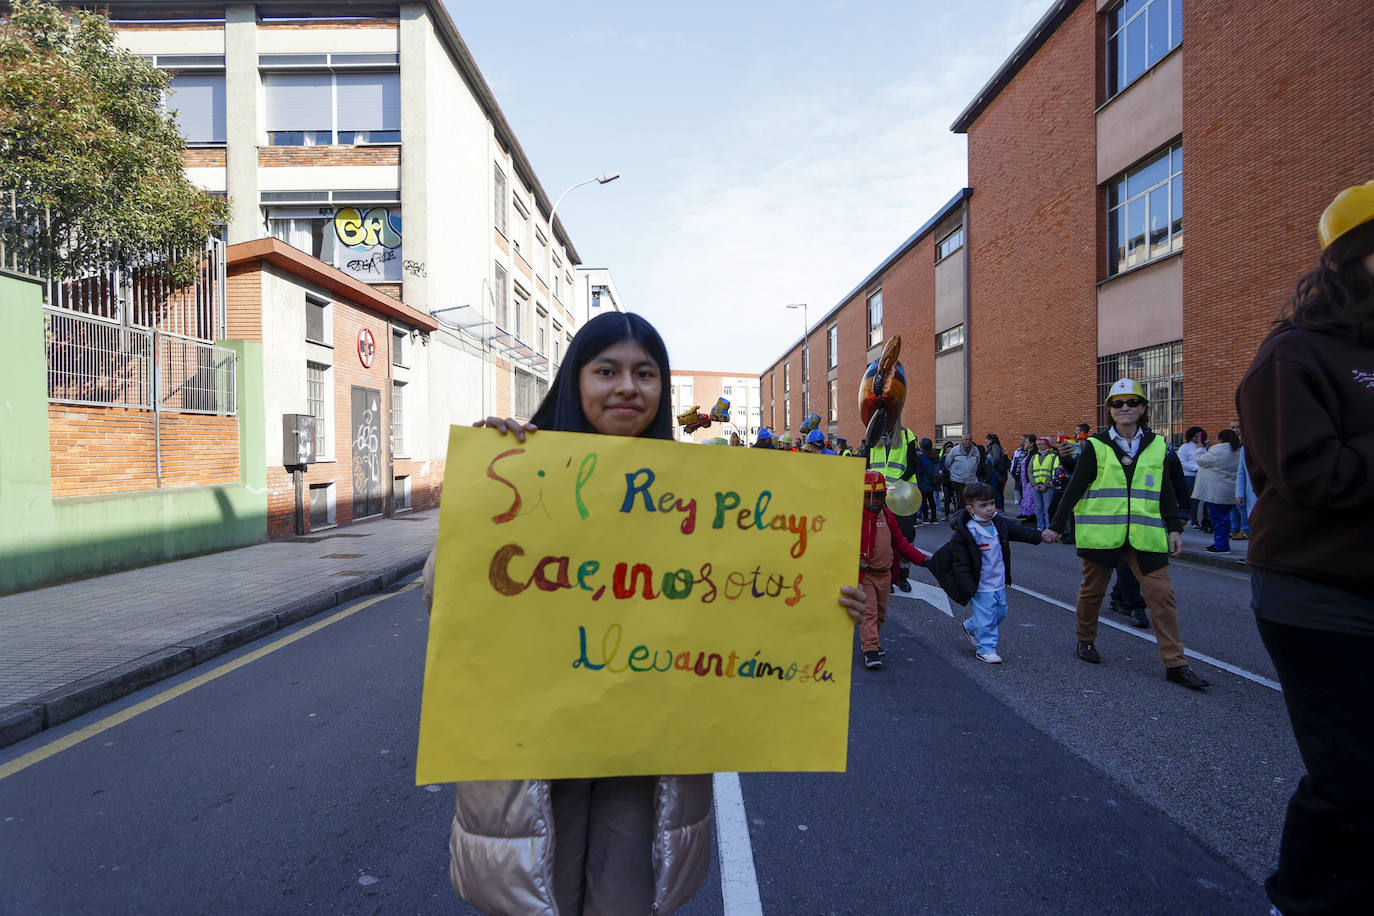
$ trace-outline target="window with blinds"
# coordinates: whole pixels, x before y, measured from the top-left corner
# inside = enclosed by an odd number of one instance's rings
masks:
[[[175,113],[179,132],[187,145],[213,145],[226,143],[226,111],[225,74],[221,73],[189,73],[173,75],[170,79],[164,98],[165,109]]]
[[[314,72],[310,73],[268,73],[263,78],[266,101],[266,118],[269,143],[274,146],[385,143],[400,142],[400,101],[399,72],[332,73]]]

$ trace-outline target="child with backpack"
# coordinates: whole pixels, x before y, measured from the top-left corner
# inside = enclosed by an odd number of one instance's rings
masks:
[[[993,488],[983,481],[967,486],[965,493],[966,506],[951,523],[952,534],[949,541],[927,560],[927,567],[950,598],[959,604],[970,606],[970,616],[962,625],[978,659],[991,664],[1000,664],[1002,659],[998,652],[998,629],[1007,612],[1006,590],[1011,581],[1010,540],[1041,544],[1041,531],[1023,526],[999,514],[995,506]]]

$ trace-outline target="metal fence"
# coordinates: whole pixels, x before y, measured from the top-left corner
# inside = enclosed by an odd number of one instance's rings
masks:
[[[130,327],[108,320],[48,307],[44,309],[44,336],[47,359],[47,392],[50,403],[119,407],[168,412],[232,415],[236,413],[236,352],[209,342],[167,332]]]
[[[113,245],[53,226],[49,210],[28,205],[11,192],[0,192],[0,268],[34,277],[43,283],[45,305],[113,322],[126,327],[160,331],[210,342],[226,336],[224,241],[211,237],[198,247],[144,253],[130,259]]]

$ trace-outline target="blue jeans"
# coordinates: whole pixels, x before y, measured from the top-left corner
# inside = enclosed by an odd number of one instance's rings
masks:
[[[963,625],[966,631],[977,640],[977,650],[980,654],[995,652],[998,644],[998,626],[1007,614],[1006,591],[1005,588],[994,591],[980,591],[975,593],[969,604],[971,616]]]
[[[1033,489],[1032,494],[1036,515],[1036,526],[1042,530],[1048,527],[1051,519],[1049,508],[1056,493],[1052,488],[1042,491]]]
[[[1210,503],[1205,503],[1212,522],[1214,537],[1214,547],[1220,550],[1229,550],[1230,530],[1230,508],[1224,504]]]
[[[1230,516],[1231,532],[1240,532],[1249,533],[1248,522],[1248,518],[1243,506],[1236,505],[1231,508]]]

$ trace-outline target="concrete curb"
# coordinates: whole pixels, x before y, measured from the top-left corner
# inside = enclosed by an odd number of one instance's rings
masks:
[[[170,677],[306,619],[369,594],[380,593],[423,568],[429,550],[422,554],[355,580],[342,587],[323,591],[303,598],[293,598],[276,609],[254,615],[242,621],[219,627],[26,701],[0,709],[0,748],[6,747]]]
[[[1226,554],[1218,555],[1184,550],[1178,559],[1198,565],[1203,565],[1236,572],[1244,572],[1248,574],[1249,568],[1244,554]]]

